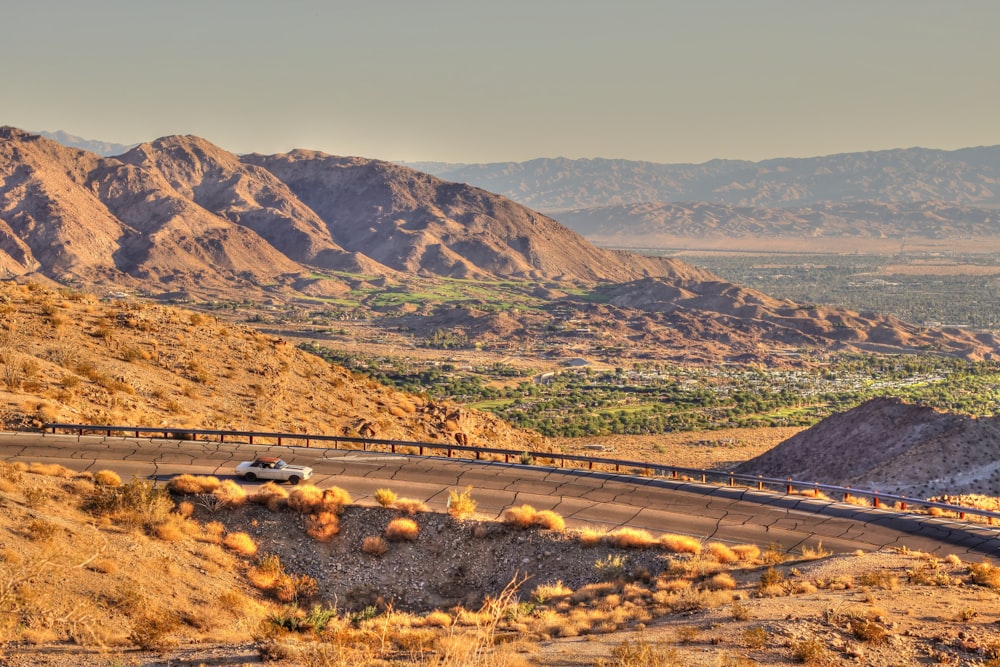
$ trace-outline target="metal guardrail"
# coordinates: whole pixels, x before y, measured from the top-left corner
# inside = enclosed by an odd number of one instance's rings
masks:
[[[453,458],[455,452],[469,452],[477,460],[482,460],[483,455],[502,456],[507,464],[513,458],[519,461],[529,457],[534,461],[559,461],[558,467],[566,468],[567,463],[594,470],[596,466],[620,472],[624,468],[649,475],[657,474],[668,479],[720,484],[730,487],[743,487],[792,495],[797,491],[804,497],[839,496],[845,503],[856,497],[871,499],[871,507],[908,511],[914,508],[935,509],[954,514],[962,521],[969,515],[984,517],[989,525],[1000,519],[1000,512],[860,489],[790,479],[781,479],[730,472],[673,466],[664,464],[559,453],[495,448],[443,443],[273,432],[155,427],[47,423],[42,426],[42,431],[70,431],[82,436],[88,433],[103,433],[110,437],[115,435],[152,438],[158,435],[168,439],[196,440],[217,438],[220,443],[228,442],[254,444],[256,440],[272,440],[279,446],[295,446],[288,443],[303,443],[306,448],[321,442],[327,447],[372,451],[425,455],[425,450],[443,451],[448,458]]]

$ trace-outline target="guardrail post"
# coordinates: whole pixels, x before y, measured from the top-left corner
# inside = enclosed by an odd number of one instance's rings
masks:
[[[959,518],[960,520],[964,520],[965,518],[965,512],[963,511],[964,512],[959,512]]]
[[[729,475],[730,475],[728,482],[728,486],[732,487],[735,486],[735,482],[734,473],[733,471],[730,471]]]
[[[418,448],[418,452],[420,456],[423,456],[424,454],[424,448],[425,447],[421,446]]]
[[[593,470],[593,461],[591,460],[592,461],[588,461],[590,471],[591,470]]]
[[[249,442],[249,444],[253,445],[253,438],[254,436],[252,434],[248,436]]]
[[[476,460],[480,460],[481,456],[481,452],[477,449],[475,452],[476,456],[475,455]],[[450,455],[450,449],[449,451],[449,457]]]
[[[879,495],[873,495],[873,507],[878,508],[880,507],[880,500],[878,496]]]
[[[671,477],[674,479],[678,479],[678,472],[676,469],[671,471]]]
[[[904,499],[900,504],[902,512],[907,510],[907,503]]]
[[[792,495],[793,491],[793,486],[791,482],[793,481],[791,477],[787,478],[788,483],[786,487],[786,495]]]
[[[762,475],[758,475],[758,480],[757,489],[759,490],[763,490],[763,486]]]
[[[277,444],[278,446],[282,446],[282,438],[283,437],[279,436],[277,438]]]
[[[305,447],[309,448],[311,446],[310,443],[310,438],[306,437],[308,438],[305,438]]]
[[[449,448],[447,450],[447,456],[448,458],[452,458],[452,450],[453,449]],[[477,457],[478,459],[478,456]]]
[[[706,473],[702,473],[701,478],[701,482],[703,483],[707,483],[707,477]]]
[[[849,485],[844,488],[848,489],[844,492],[844,502],[849,502],[850,500],[850,493],[849,489],[851,488]]]

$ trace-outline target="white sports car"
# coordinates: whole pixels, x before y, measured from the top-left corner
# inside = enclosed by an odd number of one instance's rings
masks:
[[[286,481],[294,485],[301,481],[308,480],[313,474],[312,468],[304,466],[291,465],[276,457],[259,457],[252,461],[246,461],[239,464],[236,468],[236,474],[248,481],[263,480]]]

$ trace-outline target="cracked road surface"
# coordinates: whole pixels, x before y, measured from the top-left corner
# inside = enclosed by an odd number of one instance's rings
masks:
[[[291,463],[309,465],[316,471],[311,484],[345,488],[359,504],[373,504],[373,491],[387,486],[402,497],[421,499],[437,512],[445,510],[449,490],[471,487],[480,515],[498,517],[508,507],[524,504],[559,512],[570,527],[598,526],[610,529],[626,526],[662,533],[675,533],[731,543],[776,544],[791,552],[818,545],[835,552],[869,551],[895,547],[944,555],[953,553],[970,560],[982,555],[1000,557],[1000,528],[937,517],[884,510],[804,497],[676,480],[534,466],[329,449],[192,441],[0,432],[0,460],[57,463],[78,471],[115,470],[125,479],[136,477],[163,480],[182,473],[234,478],[234,465],[260,454],[280,456]],[[250,490],[260,485],[241,481]]]

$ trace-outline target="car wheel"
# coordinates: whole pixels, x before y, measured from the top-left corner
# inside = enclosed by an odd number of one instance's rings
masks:
[[[299,476],[293,475],[291,476],[290,476],[288,480],[291,485],[298,485],[300,481],[301,481]]]
[[[244,479],[247,481],[254,481],[258,478],[257,477],[254,473],[250,472],[249,472],[244,475]]]

